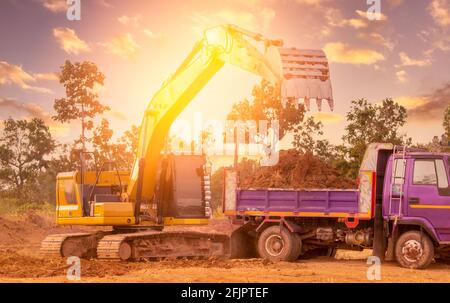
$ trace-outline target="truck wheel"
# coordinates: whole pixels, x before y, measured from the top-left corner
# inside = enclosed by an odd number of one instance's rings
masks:
[[[289,232],[286,228],[278,226],[271,226],[264,230],[259,237],[258,242],[258,252],[261,257],[268,260],[273,261],[293,261],[297,259],[300,254],[301,250],[301,240],[299,236],[293,233]]]
[[[432,242],[428,236],[424,233],[417,231],[409,231],[402,234],[398,239],[395,248],[395,255],[398,262],[401,266],[408,268],[417,269],[421,269],[426,267],[430,264],[433,259],[434,255],[434,247]]]

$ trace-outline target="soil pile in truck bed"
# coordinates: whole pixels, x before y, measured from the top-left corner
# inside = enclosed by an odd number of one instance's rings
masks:
[[[357,181],[344,176],[337,170],[319,158],[310,153],[303,154],[293,149],[289,150],[281,150],[279,156],[279,161],[275,166],[263,167],[258,168],[255,173],[248,177],[240,180],[240,188],[282,188],[286,189],[290,188],[301,189],[322,189],[326,188],[335,189],[350,189],[357,188]]]

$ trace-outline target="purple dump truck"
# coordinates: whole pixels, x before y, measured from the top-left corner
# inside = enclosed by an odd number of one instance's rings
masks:
[[[358,189],[340,190],[307,190],[264,188],[240,189],[237,185],[237,174],[233,171],[227,171],[225,175],[225,190],[223,208],[226,215],[231,217],[233,222],[241,226],[232,235],[232,256],[239,257],[258,255],[267,259],[288,261],[307,256],[333,256],[338,248],[343,249],[361,250],[365,248],[372,248],[374,255],[386,260],[396,259],[400,265],[410,268],[424,268],[429,265],[433,258],[437,261],[450,258],[450,154],[434,153],[385,144],[374,143],[368,146],[360,169]]]

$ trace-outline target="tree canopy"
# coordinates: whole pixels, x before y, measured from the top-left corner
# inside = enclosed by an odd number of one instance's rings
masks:
[[[26,183],[33,182],[40,171],[48,166],[48,159],[45,158],[55,150],[55,142],[52,137],[48,126],[46,126],[43,120],[35,118],[30,121],[24,120],[15,120],[10,118],[4,121],[3,131],[0,137],[0,179],[8,188],[12,188],[16,190],[18,195],[21,195],[21,191]]]

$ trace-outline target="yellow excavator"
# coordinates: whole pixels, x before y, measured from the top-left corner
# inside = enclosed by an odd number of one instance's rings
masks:
[[[41,243],[41,251],[47,255],[126,260],[161,257],[225,256],[230,254],[230,239],[226,234],[185,231],[163,231],[163,226],[207,224],[211,213],[210,169],[206,166],[204,155],[170,155],[162,153],[171,124],[195,96],[227,62],[260,76],[278,87],[283,99],[292,102],[298,102],[302,99],[309,109],[309,99],[315,99],[320,109],[322,100],[327,100],[332,110],[333,105],[328,64],[325,54],[320,50],[301,50],[294,48],[283,48],[282,40],[272,40],[233,25],[223,25],[208,29],[176,71],[154,95],[145,112],[141,126],[135,162],[131,172],[108,168],[95,171],[79,171],[59,173],[56,182],[56,223],[62,225],[111,226],[111,229],[93,232],[50,235]],[[263,52],[250,42],[262,44]]]

